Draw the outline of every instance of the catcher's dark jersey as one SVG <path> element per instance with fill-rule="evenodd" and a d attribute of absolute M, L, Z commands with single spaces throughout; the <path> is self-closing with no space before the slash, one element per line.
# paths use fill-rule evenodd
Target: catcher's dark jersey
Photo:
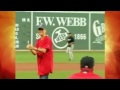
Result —
<path fill-rule="evenodd" d="M 73 36 L 69 36 L 67 39 L 68 45 L 68 47 L 70 47 L 72 46 L 68 44 L 73 43 L 74 43 L 74 37 Z"/>

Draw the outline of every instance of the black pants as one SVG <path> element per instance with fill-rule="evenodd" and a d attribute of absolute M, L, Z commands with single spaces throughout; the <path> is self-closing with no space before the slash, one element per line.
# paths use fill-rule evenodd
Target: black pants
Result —
<path fill-rule="evenodd" d="M 47 75 L 44 75 L 40 76 L 40 79 L 48 79 L 48 75 L 49 77 L 48 73 Z"/>

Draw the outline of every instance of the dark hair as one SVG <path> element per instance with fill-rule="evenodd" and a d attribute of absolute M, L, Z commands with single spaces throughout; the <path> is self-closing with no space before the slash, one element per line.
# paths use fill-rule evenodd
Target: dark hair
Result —
<path fill-rule="evenodd" d="M 80 62 L 81 68 L 85 68 L 85 66 L 88 66 L 88 68 L 93 68 L 94 64 L 94 58 L 92 57 L 86 56 L 82 58 Z"/>
<path fill-rule="evenodd" d="M 42 28 L 38 28 L 38 30 L 45 30 Z"/>

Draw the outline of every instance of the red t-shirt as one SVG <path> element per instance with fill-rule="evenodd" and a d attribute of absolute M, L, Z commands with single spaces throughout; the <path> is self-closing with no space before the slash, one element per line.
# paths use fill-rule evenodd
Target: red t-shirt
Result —
<path fill-rule="evenodd" d="M 37 53 L 37 57 L 38 69 L 38 75 L 40 76 L 41 75 L 45 75 L 51 73 L 52 73 L 53 69 L 53 53 L 52 42 L 49 36 L 45 36 L 45 37 L 41 39 L 41 38 L 37 40 L 36 45 L 37 48 L 45 48 L 47 50 L 46 53 L 40 52 Z"/>
<path fill-rule="evenodd" d="M 88 69 L 84 68 L 81 70 L 81 72 L 74 74 L 68 78 L 71 79 L 102 79 L 102 77 L 96 74 L 94 74 L 92 70 L 87 68 Z"/>

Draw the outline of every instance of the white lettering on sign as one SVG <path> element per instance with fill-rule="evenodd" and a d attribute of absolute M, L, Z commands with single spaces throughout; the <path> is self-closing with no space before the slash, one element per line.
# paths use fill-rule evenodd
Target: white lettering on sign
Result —
<path fill-rule="evenodd" d="M 19 30 L 19 24 L 16 24 L 15 33 L 15 41 L 16 39 L 15 44 L 15 48 L 19 48 L 20 45 L 19 44 L 18 34 Z"/>
<path fill-rule="evenodd" d="M 17 35 L 16 37 L 15 35 L 15 39 L 18 39 Z"/>
<path fill-rule="evenodd" d="M 80 22 L 81 20 L 81 25 L 79 26 L 86 26 L 87 25 L 86 20 L 86 18 L 81 18 Z"/>
<path fill-rule="evenodd" d="M 75 39 L 78 40 L 86 40 L 87 38 L 86 34 L 74 34 Z"/>
<path fill-rule="evenodd" d="M 17 49 L 18 47 L 19 49 L 19 45 L 15 45 Z"/>
<path fill-rule="evenodd" d="M 102 44 L 102 41 L 104 41 L 104 35 L 105 29 L 104 31 L 105 26 L 104 28 L 104 23 L 100 23 L 100 21 L 99 20 L 95 20 L 93 23 L 93 32 L 96 37 L 94 41 L 92 42 L 95 43 Z"/>
<path fill-rule="evenodd" d="M 18 35 L 18 32 L 15 32 L 15 35 Z"/>
<path fill-rule="evenodd" d="M 43 18 L 41 17 L 36 17 L 36 22 L 37 20 L 36 26 L 38 26 L 42 23 L 41 19 Z"/>
<path fill-rule="evenodd" d="M 36 17 L 37 21 L 36 26 L 38 26 L 42 23 L 44 22 L 46 26 L 48 25 L 52 26 L 54 18 L 55 17 Z"/>
<path fill-rule="evenodd" d="M 71 26 L 73 21 L 73 19 L 72 18 L 68 18 L 67 22 L 67 26 Z"/>
<path fill-rule="evenodd" d="M 64 17 L 59 18 L 61 17 L 56 17 L 57 21 L 59 26 L 65 26 L 66 20 L 65 18 L 64 20 Z"/>
<path fill-rule="evenodd" d="M 30 22 L 30 18 L 22 18 L 22 22 Z"/>
<path fill-rule="evenodd" d="M 101 35 L 105 32 L 104 29 L 104 23 L 100 23 L 99 20 L 97 20 L 93 22 L 93 31 L 95 35 L 96 37 L 97 35 L 97 37 Z"/>
<path fill-rule="evenodd" d="M 26 22 L 26 18 L 22 18 L 22 22 Z"/>
<path fill-rule="evenodd" d="M 47 26 L 49 22 L 50 27 L 52 25 L 54 17 L 46 17 L 48 18 L 44 17 L 43 18 L 46 26 Z"/>
<path fill-rule="evenodd" d="M 30 18 L 27 18 L 27 22 L 30 22 Z"/>
<path fill-rule="evenodd" d="M 36 39 L 39 39 L 41 37 L 37 32 L 36 35 Z"/>
<path fill-rule="evenodd" d="M 19 31 L 19 28 L 16 28 L 15 31 Z"/>
<path fill-rule="evenodd" d="M 15 24 L 16 27 L 19 27 L 19 24 Z"/>
<path fill-rule="evenodd" d="M 80 22 L 79 24 L 80 20 L 79 18 L 74 18 L 74 26 L 79 26 Z"/>
<path fill-rule="evenodd" d="M 36 20 L 36 26 L 38 26 L 42 23 L 44 23 L 47 27 L 47 25 L 52 26 L 56 26 L 54 25 L 61 26 L 86 26 L 87 24 L 87 19 L 84 17 L 38 17 L 37 15 Z M 55 22 L 56 21 L 58 22 Z"/>
<path fill-rule="evenodd" d="M 19 40 L 16 40 L 16 44 L 19 44 Z"/>
<path fill-rule="evenodd" d="M 105 24 L 103 23 L 101 23 L 101 30 L 103 34 L 105 32 L 104 28 L 105 30 Z"/>
<path fill-rule="evenodd" d="M 56 17 L 57 21 L 59 26 L 86 26 L 87 25 L 86 20 L 86 18 L 82 18 L 74 17 Z"/>

